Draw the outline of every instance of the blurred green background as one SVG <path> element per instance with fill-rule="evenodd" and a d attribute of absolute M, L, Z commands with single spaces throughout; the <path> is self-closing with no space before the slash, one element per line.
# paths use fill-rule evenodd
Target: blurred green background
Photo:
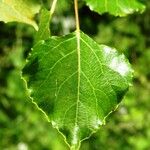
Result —
<path fill-rule="evenodd" d="M 106 125 L 101 128 L 97 133 L 91 136 L 92 137 L 82 143 L 81 150 L 150 150 L 150 69 L 150 0 L 143 0 L 147 7 L 146 11 L 142 14 L 134 14 L 124 18 L 114 17 L 107 14 L 101 15 L 90 11 L 83 2 L 80 2 L 80 9 L 79 9 L 81 29 L 88 34 L 99 43 L 103 43 L 116 48 L 127 56 L 132 65 L 135 72 L 134 73 L 133 86 L 132 86 L 117 110 L 114 112 L 107 118 Z M 64 142 L 62 136 L 58 134 L 56 130 L 52 128 L 50 123 L 48 123 L 43 114 L 31 103 L 26 94 L 24 83 L 20 78 L 21 70 L 25 63 L 25 60 L 33 44 L 35 32 L 33 28 L 27 25 L 14 23 L 5 24 L 0 21 L 0 150 L 68 150 L 68 148 Z M 66 34 L 72 31 L 74 31 L 75 27 L 73 5 L 73 1 L 67 0 L 63 0 L 58 3 L 57 9 L 51 24 L 52 35 L 59 35 Z M 48 2 L 43 0 L 43 4 L 48 8 Z"/>

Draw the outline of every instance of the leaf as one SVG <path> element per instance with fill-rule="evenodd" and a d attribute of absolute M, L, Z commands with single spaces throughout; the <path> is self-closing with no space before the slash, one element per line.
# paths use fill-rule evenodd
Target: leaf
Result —
<path fill-rule="evenodd" d="M 23 77 L 26 81 L 33 101 L 52 123 L 53 127 L 57 128 L 65 137 L 67 142 L 71 147 L 73 149 L 78 149 L 81 141 L 87 138 L 101 126 L 105 123 L 105 119 L 108 114 L 115 109 L 128 89 L 132 75 L 132 70 L 127 60 L 124 56 L 119 54 L 116 50 L 104 45 L 99 45 L 81 31 L 81 37 L 77 37 L 76 32 L 62 37 L 52 37 L 45 41 L 41 41 L 35 45 L 27 63 L 23 70 Z M 80 49 L 77 48 L 77 40 L 80 40 Z"/>
<path fill-rule="evenodd" d="M 35 38 L 35 42 L 37 42 L 41 40 L 45 40 L 49 38 L 50 36 L 50 22 L 51 16 L 49 11 L 43 8 L 41 11 L 40 21 L 38 33 L 37 31 Z"/>
<path fill-rule="evenodd" d="M 40 8 L 40 3 L 39 5 L 38 1 L 34 0 L 0 0 L 0 21 L 4 21 L 5 23 L 10 22 L 15 22 L 13 21 L 20 22 L 32 25 L 37 31 L 38 29 L 38 27 L 35 21 L 34 22 L 34 18 L 35 14 L 39 12 Z"/>
<path fill-rule="evenodd" d="M 116 16 L 127 16 L 125 15 L 131 14 L 135 12 L 143 12 L 145 8 L 145 6 L 137 0 L 84 0 L 90 8 L 92 10 L 97 12 L 101 14 L 105 13 L 109 13 Z"/>

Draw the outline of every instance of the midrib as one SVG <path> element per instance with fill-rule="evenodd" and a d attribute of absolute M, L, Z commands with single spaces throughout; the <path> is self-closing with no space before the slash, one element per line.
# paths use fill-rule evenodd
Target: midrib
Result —
<path fill-rule="evenodd" d="M 77 88 L 77 98 L 76 111 L 75 126 L 78 126 L 78 122 L 77 124 L 78 120 L 78 113 L 79 109 L 78 111 L 79 107 L 80 95 L 80 84 L 81 78 L 80 80 L 81 68 L 81 61 L 80 46 L 80 31 L 77 30 L 76 32 L 77 44 L 77 53 L 78 65 L 78 69 L 77 67 L 78 71 L 78 76 L 77 74 L 78 78 L 77 76 L 78 81 Z"/>

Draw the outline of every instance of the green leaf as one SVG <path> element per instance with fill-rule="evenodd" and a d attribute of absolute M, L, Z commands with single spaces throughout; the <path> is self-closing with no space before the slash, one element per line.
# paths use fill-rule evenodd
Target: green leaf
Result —
<path fill-rule="evenodd" d="M 39 25 L 39 29 L 37 33 L 36 34 L 35 38 L 35 42 L 37 42 L 41 40 L 45 40 L 49 38 L 50 36 L 50 22 L 51 16 L 49 11 L 43 8 L 41 11 L 40 21 Z"/>
<path fill-rule="evenodd" d="M 34 47 L 26 65 L 23 70 L 23 77 L 26 81 L 28 87 L 33 101 L 45 114 L 55 128 L 57 128 L 65 137 L 67 142 L 71 147 L 73 149 L 78 149 L 81 141 L 87 138 L 101 126 L 105 123 L 106 116 L 117 107 L 123 96 L 128 89 L 132 76 L 132 70 L 127 60 L 123 54 L 119 54 L 116 50 L 104 45 L 99 45 L 81 31 L 81 36 L 76 36 L 76 32 L 62 37 L 52 37 L 45 41 L 41 41 Z M 77 40 L 80 40 L 80 49 L 77 48 Z"/>
<path fill-rule="evenodd" d="M 105 13 L 109 13 L 116 16 L 127 16 L 125 15 L 131 14 L 135 12 L 143 12 L 145 8 L 145 6 L 137 0 L 84 0 L 90 8 L 92 10 L 97 12 L 101 14 Z"/>
<path fill-rule="evenodd" d="M 38 29 L 38 27 L 35 21 L 34 22 L 34 18 L 35 14 L 39 12 L 40 8 L 40 3 L 39 5 L 38 1 L 34 0 L 0 0 L 0 21 L 4 21 L 5 23 L 10 22 L 15 22 L 13 21 L 20 22 L 32 25 L 37 31 Z"/>

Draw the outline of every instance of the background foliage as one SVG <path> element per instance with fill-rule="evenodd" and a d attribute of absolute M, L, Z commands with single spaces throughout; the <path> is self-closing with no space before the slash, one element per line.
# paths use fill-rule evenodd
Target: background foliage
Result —
<path fill-rule="evenodd" d="M 118 49 L 128 57 L 135 71 L 133 85 L 125 97 L 118 110 L 110 115 L 107 119 L 107 124 L 89 139 L 83 142 L 81 150 L 97 150 L 101 149 L 112 150 L 126 150 L 130 149 L 143 150 L 148 150 L 150 147 L 150 118 L 149 114 L 150 106 L 149 104 L 150 100 L 150 35 L 150 2 L 146 0 L 143 0 L 147 7 L 146 11 L 142 15 L 136 14 L 123 18 L 115 17 L 105 14 L 100 16 L 96 13 L 92 12 L 85 6 L 83 1 L 80 4 L 80 19 L 81 29 L 86 33 L 93 37 L 97 42 L 112 46 Z M 34 150 L 67 150 L 68 148 L 64 143 L 62 137 L 51 126 L 44 117 L 28 99 L 26 95 L 23 82 L 20 78 L 20 71 L 24 65 L 26 57 L 32 46 L 35 31 L 32 27 L 22 24 L 9 23 L 9 24 L 0 23 L 0 149 L 5 150 L 25 150 L 29 149 Z M 73 2 L 62 0 L 59 3 L 51 25 L 52 35 L 59 35 L 66 34 L 75 29 L 73 6 Z M 48 8 L 48 2 L 43 0 L 44 5 Z"/>

